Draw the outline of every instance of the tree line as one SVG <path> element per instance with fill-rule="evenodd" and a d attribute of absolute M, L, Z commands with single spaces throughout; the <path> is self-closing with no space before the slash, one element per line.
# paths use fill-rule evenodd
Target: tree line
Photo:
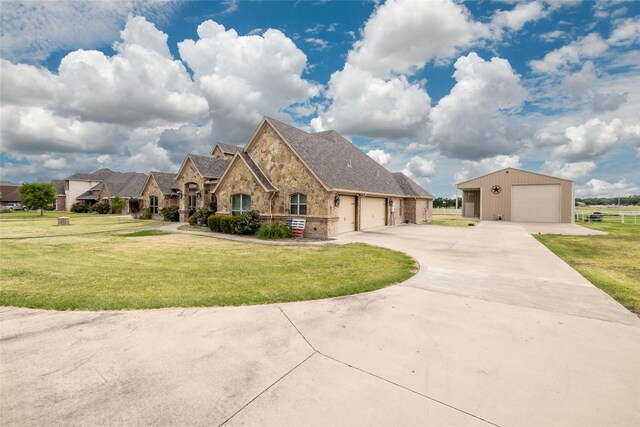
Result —
<path fill-rule="evenodd" d="M 632 196 L 625 197 L 601 198 L 575 198 L 576 204 L 583 203 L 587 205 L 610 205 L 631 206 L 640 205 L 640 195 L 634 195 Z"/>

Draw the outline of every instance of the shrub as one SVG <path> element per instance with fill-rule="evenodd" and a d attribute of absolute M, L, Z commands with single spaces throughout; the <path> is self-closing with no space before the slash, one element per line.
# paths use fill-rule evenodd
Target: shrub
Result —
<path fill-rule="evenodd" d="M 108 214 L 111 208 L 108 203 L 99 202 L 92 206 L 90 209 L 91 212 L 95 212 L 99 214 Z"/>
<path fill-rule="evenodd" d="M 246 235 L 252 235 L 256 233 L 260 227 L 260 220 L 259 211 L 255 210 L 250 210 L 239 216 L 239 221 L 237 222 L 235 234 Z"/>
<path fill-rule="evenodd" d="M 177 207 L 166 207 L 160 210 L 160 215 L 163 216 L 165 221 L 178 222 L 179 220 L 179 208 Z"/>
<path fill-rule="evenodd" d="M 76 213 L 87 213 L 90 211 L 90 207 L 86 204 L 82 202 L 76 202 L 71 206 L 70 211 Z"/>
<path fill-rule="evenodd" d="M 236 230 L 241 217 L 237 216 L 223 215 L 210 215 L 208 221 L 209 228 L 214 232 L 224 233 L 229 234 L 238 234 Z"/>
<path fill-rule="evenodd" d="M 132 214 L 134 218 L 137 218 L 142 206 L 141 200 L 137 198 L 132 198 L 130 199 L 129 200 L 129 212 Z"/>
<path fill-rule="evenodd" d="M 125 200 L 118 196 L 114 196 L 111 202 L 111 208 L 113 213 L 116 214 L 121 214 L 123 209 L 125 206 Z"/>
<path fill-rule="evenodd" d="M 146 220 L 152 218 L 152 215 L 150 210 L 148 207 L 142 209 L 139 218 L 142 219 Z"/>
<path fill-rule="evenodd" d="M 197 223 L 197 217 L 194 212 L 193 216 L 192 214 L 188 219 L 188 222 L 190 226 L 195 226 Z"/>
<path fill-rule="evenodd" d="M 270 224 L 266 224 L 261 227 L 257 234 L 257 238 L 269 240 L 291 238 L 294 236 L 293 232 L 286 224 L 281 221 L 277 221 Z"/>
<path fill-rule="evenodd" d="M 214 213 L 206 209 L 197 209 L 192 216 L 195 217 L 194 224 L 189 223 L 191 224 L 189 225 L 196 225 L 206 227 L 208 224 L 208 217 Z"/>

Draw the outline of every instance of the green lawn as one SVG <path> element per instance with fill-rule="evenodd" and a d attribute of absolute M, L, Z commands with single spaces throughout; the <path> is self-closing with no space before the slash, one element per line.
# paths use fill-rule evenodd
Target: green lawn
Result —
<path fill-rule="evenodd" d="M 626 224 L 620 224 L 620 219 L 616 217 L 607 217 L 602 223 L 580 223 L 580 225 L 594 229 L 608 232 L 608 235 L 588 236 L 533 235 L 541 242 L 595 285 L 602 289 L 631 311 L 640 316 L 640 225 Z"/>
<path fill-rule="evenodd" d="M 156 223 L 133 219 L 129 216 L 79 214 L 73 216 L 58 212 L 55 216 L 51 215 L 44 217 L 21 217 L 22 213 L 8 214 L 3 214 L 0 218 L 0 240 L 5 239 L 59 236 L 67 235 L 121 230 L 150 225 L 155 225 Z M 70 216 L 70 226 L 57 226 L 57 218 L 60 216 Z M 16 214 L 21 216 L 15 217 Z"/>
<path fill-rule="evenodd" d="M 426 224 L 433 225 L 454 226 L 463 227 L 467 227 L 471 224 L 475 224 L 474 222 L 470 221 L 463 220 L 457 219 L 455 215 L 448 215 L 434 214 L 432 220 L 424 223 Z"/>
<path fill-rule="evenodd" d="M 250 244 L 192 235 L 148 233 L 138 237 L 132 232 L 127 238 L 114 234 L 37 239 L 5 240 L 1 244 L 2 267 L 0 271 L 0 305 L 67 310 L 80 309 L 89 310 L 238 305 L 281 302 L 325 298 L 374 290 L 403 281 L 415 274 L 416 265 L 413 259 L 399 252 L 361 244 L 297 247 Z"/>

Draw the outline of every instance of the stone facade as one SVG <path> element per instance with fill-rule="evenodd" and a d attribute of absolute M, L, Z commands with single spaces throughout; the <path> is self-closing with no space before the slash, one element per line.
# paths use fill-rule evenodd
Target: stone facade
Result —
<path fill-rule="evenodd" d="M 218 157 L 229 161 L 233 158 L 235 153 L 226 153 L 219 147 L 221 146 L 216 145 L 211 154 L 213 158 Z"/>
<path fill-rule="evenodd" d="M 141 195 L 142 199 L 142 205 L 145 207 L 151 207 L 150 196 L 157 196 L 158 200 L 158 213 L 152 214 L 153 219 L 161 220 L 164 218 L 159 213 L 161 209 L 169 207 L 178 207 L 179 203 L 178 197 L 174 195 L 163 194 L 155 179 L 151 175 L 145 186 Z"/>
<path fill-rule="evenodd" d="M 261 215 L 269 215 L 269 201 L 271 194 L 265 190 L 246 164 L 238 155 L 230 164 L 226 174 L 218 184 L 215 192 L 217 197 L 218 207 L 219 214 L 232 214 L 232 196 L 238 194 L 243 194 L 251 196 L 251 210 L 256 210 L 260 211 Z"/>
<path fill-rule="evenodd" d="M 192 210 L 190 204 L 191 200 L 195 200 L 195 209 L 199 209 L 208 208 L 211 201 L 210 185 L 205 185 L 206 179 L 200 174 L 190 158 L 187 158 L 182 168 L 176 178 L 182 187 L 180 189 L 182 193 L 179 201 L 180 222 L 188 221 L 189 213 Z M 199 190 L 201 195 L 196 194 Z"/>

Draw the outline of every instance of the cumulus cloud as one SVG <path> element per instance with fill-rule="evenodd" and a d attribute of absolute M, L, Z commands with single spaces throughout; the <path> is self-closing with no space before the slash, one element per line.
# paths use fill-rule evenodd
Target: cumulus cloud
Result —
<path fill-rule="evenodd" d="M 367 22 L 363 31 L 363 38 L 355 44 L 348 57 L 348 62 L 354 66 L 369 71 L 377 76 L 386 77 L 393 72 L 410 73 L 422 67 L 433 58 L 448 58 L 454 55 L 460 47 L 467 46 L 474 42 L 480 34 L 487 34 L 484 26 L 473 21 L 465 7 L 450 0 L 438 0 L 419 2 L 404 0 L 392 0 L 379 7 Z"/>
<path fill-rule="evenodd" d="M 609 44 L 628 46 L 639 41 L 640 41 L 640 18 L 637 17 L 624 20 L 615 28 L 608 40 Z"/>
<path fill-rule="evenodd" d="M 175 165 L 171 160 L 168 152 L 164 148 L 157 146 L 155 143 L 151 142 L 140 147 L 137 153 L 132 154 L 126 161 L 126 166 L 128 170 L 134 169 L 136 170 L 151 171 L 149 170 L 170 171 L 175 170 Z"/>
<path fill-rule="evenodd" d="M 418 156 L 413 156 L 406 165 L 402 172 L 406 175 L 412 178 L 429 178 L 434 176 L 436 172 L 436 166 L 433 160 L 423 158 Z"/>
<path fill-rule="evenodd" d="M 213 123 L 211 120 L 207 123 L 202 125 L 192 123 L 186 124 L 176 129 L 168 129 L 162 132 L 158 139 L 158 146 L 166 150 L 169 154 L 171 161 L 178 164 L 182 162 L 186 153 L 191 153 L 203 155 L 208 155 L 214 146 Z"/>
<path fill-rule="evenodd" d="M 587 61 L 583 65 L 580 71 L 570 75 L 564 79 L 564 85 L 571 98 L 575 100 L 581 100 L 586 96 L 596 79 L 597 79 L 595 67 L 591 61 Z"/>
<path fill-rule="evenodd" d="M 499 170 L 511 167 L 514 168 L 521 168 L 520 157 L 516 155 L 512 156 L 502 155 L 498 155 L 491 158 L 486 158 L 479 161 L 472 161 L 466 160 L 462 162 L 462 169 L 455 174 L 454 178 L 456 182 L 461 182 L 480 176 Z"/>
<path fill-rule="evenodd" d="M 377 78 L 368 72 L 352 66 L 347 63 L 344 69 L 332 75 L 326 97 L 333 101 L 330 107 L 313 123 L 317 129 L 323 128 L 336 129 L 341 132 L 365 136 L 388 138 L 410 138 L 420 134 L 425 129 L 425 125 L 430 109 L 430 98 L 424 89 L 417 84 L 410 84 L 405 76 L 400 76 L 387 79 Z"/>
<path fill-rule="evenodd" d="M 385 165 L 389 163 L 391 159 L 391 155 L 383 150 L 381 149 L 368 150 L 367 155 L 372 158 L 381 165 Z"/>
<path fill-rule="evenodd" d="M 303 102 L 319 94 L 320 87 L 301 78 L 307 63 L 306 55 L 287 37 L 279 30 L 269 29 L 261 35 L 239 36 L 234 29 L 226 30 L 224 26 L 210 20 L 198 25 L 198 40 L 185 40 L 178 44 L 180 56 L 193 71 L 196 83 L 208 101 L 217 136 L 230 142 L 245 142 L 263 115 L 268 115 L 287 120 L 287 115 L 281 111 L 290 105 Z"/>
<path fill-rule="evenodd" d="M 129 15 L 145 15 L 158 22 L 163 22 L 172 15 L 178 5 L 174 2 L 161 2 L 153 0 L 140 0 L 102 1 L 80 0 L 71 2 L 63 0 L 35 1 L 2 1 L 2 13 L 0 17 L 0 40 L 4 57 L 13 61 L 39 62 L 46 59 L 52 52 L 69 49 L 75 49 L 106 45 L 117 37 L 119 31 Z"/>
<path fill-rule="evenodd" d="M 608 43 L 595 33 L 592 33 L 580 39 L 546 54 L 542 60 L 533 60 L 528 63 L 533 70 L 539 73 L 557 73 L 564 70 L 570 65 L 578 63 L 583 59 L 588 58 L 596 58 L 608 49 Z"/>
<path fill-rule="evenodd" d="M 545 16 L 543 4 L 537 1 L 533 1 L 528 3 L 519 3 L 511 10 L 505 11 L 501 10 L 495 13 L 491 22 L 491 26 L 495 37 L 502 37 L 503 28 L 513 31 L 517 31 L 523 28 L 526 23 L 537 20 Z"/>
<path fill-rule="evenodd" d="M 623 179 L 617 182 L 613 183 L 598 179 L 591 179 L 583 185 L 576 187 L 576 197 L 582 198 L 593 197 L 614 197 L 618 196 L 622 197 L 631 195 L 640 194 L 640 187 Z"/>
<path fill-rule="evenodd" d="M 49 169 L 58 170 L 67 168 L 68 166 L 65 158 L 49 158 L 44 162 L 43 166 Z"/>
<path fill-rule="evenodd" d="M 575 181 L 580 182 L 592 172 L 595 170 L 596 166 L 595 162 L 589 161 L 570 163 L 556 160 L 547 160 L 543 165 L 540 172 L 547 174 Z"/>
<path fill-rule="evenodd" d="M 609 152 L 619 144 L 619 135 L 622 130 L 622 122 L 619 118 L 608 122 L 596 118 L 590 120 L 583 124 L 578 126 L 571 126 L 566 129 L 565 135 L 569 142 L 563 145 L 554 148 L 552 154 L 555 159 L 559 159 L 571 162 L 577 162 L 592 159 Z"/>
<path fill-rule="evenodd" d="M 620 93 L 616 92 L 612 92 L 606 93 L 596 92 L 592 99 L 592 111 L 596 113 L 603 113 L 611 111 L 615 111 L 619 109 L 622 105 L 626 103 L 629 99 L 628 92 Z"/>
<path fill-rule="evenodd" d="M 517 109 L 526 98 L 527 92 L 521 85 L 519 76 L 514 72 L 507 60 L 495 57 L 487 62 L 472 51 L 469 55 L 461 57 L 456 61 L 454 77 L 456 82 L 449 95 L 443 97 L 431 112 L 431 141 L 437 143 L 442 153 L 450 157 L 469 160 L 494 156 L 498 154 L 510 154 L 518 148 L 518 140 L 514 126 L 509 121 L 508 111 Z"/>

